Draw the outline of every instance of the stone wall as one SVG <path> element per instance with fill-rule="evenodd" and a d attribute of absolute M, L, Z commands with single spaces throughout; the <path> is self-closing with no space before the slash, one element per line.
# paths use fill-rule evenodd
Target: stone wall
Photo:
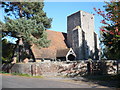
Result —
<path fill-rule="evenodd" d="M 99 74 L 116 74 L 117 72 L 117 62 L 112 60 L 108 60 L 110 61 L 78 61 L 80 62 L 76 61 L 66 62 L 67 61 L 63 62 L 59 62 L 57 61 L 51 62 L 53 61 L 46 62 L 42 62 L 36 63 L 38 62 L 32 63 L 19 63 L 12 65 L 3 65 L 3 71 L 9 71 L 11 73 L 17 73 L 28 74 L 34 76 L 40 76 L 38 75 L 49 76 L 51 75 L 54 76 L 60 75 L 65 76 L 71 76 L 69 77 L 75 76 L 79 76 L 87 74 L 94 74 L 92 75 Z M 119 67 L 119 72 L 120 70 L 120 61 L 118 65 Z"/>
<path fill-rule="evenodd" d="M 101 61 L 94 61 L 90 64 L 92 64 L 92 72 L 90 73 L 95 74 L 116 74 L 117 72 L 117 64 L 118 66 L 119 71 L 118 69 L 119 72 L 120 70 L 120 61 L 113 60 L 109 60 L 103 61 L 105 60 Z"/>
<path fill-rule="evenodd" d="M 84 75 L 87 74 L 87 63 L 85 61 L 82 61 L 78 62 L 71 62 L 67 63 L 67 62 L 60 65 L 59 68 L 58 75 L 67 76 L 71 77 L 76 76 Z"/>
<path fill-rule="evenodd" d="M 46 75 L 49 73 L 54 73 L 58 71 L 57 66 L 57 64 L 50 62 L 41 62 L 39 63 L 23 63 L 25 64 L 21 63 L 18 63 L 13 65 L 13 67 L 9 70 L 11 73 L 16 72 L 14 73 L 19 73 L 31 75 L 33 76 Z"/>

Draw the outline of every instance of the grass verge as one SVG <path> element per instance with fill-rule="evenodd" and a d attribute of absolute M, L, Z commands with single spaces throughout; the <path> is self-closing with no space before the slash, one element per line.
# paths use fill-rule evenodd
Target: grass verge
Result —
<path fill-rule="evenodd" d="M 43 78 L 43 76 L 32 76 L 27 74 L 17 73 L 7 73 L 3 71 L 0 71 L 0 74 L 6 74 L 19 76 L 29 77 L 36 78 Z"/>
<path fill-rule="evenodd" d="M 120 88 L 120 74 L 116 75 L 89 75 L 83 76 L 86 80 L 87 81 L 97 82 L 98 84 L 105 85 L 107 86 Z"/>
<path fill-rule="evenodd" d="M 90 75 L 82 76 L 85 78 L 90 80 L 94 80 L 105 81 L 116 80 L 114 81 L 119 80 L 120 82 L 120 74 L 116 75 Z"/>

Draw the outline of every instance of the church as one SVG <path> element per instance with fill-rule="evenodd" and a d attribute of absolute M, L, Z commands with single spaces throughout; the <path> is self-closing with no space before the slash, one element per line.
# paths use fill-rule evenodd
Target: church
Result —
<path fill-rule="evenodd" d="M 51 42 L 49 47 L 47 48 L 42 48 L 40 49 L 35 45 L 32 46 L 31 49 L 35 58 L 35 60 L 59 60 L 66 61 L 81 60 L 85 60 L 89 59 L 98 60 L 99 58 L 99 50 L 98 37 L 96 33 L 94 31 L 94 16 L 91 14 L 83 11 L 79 11 L 77 12 L 72 14 L 68 16 L 67 17 L 67 33 L 54 31 L 50 30 L 46 30 L 48 36 L 47 37 Z"/>

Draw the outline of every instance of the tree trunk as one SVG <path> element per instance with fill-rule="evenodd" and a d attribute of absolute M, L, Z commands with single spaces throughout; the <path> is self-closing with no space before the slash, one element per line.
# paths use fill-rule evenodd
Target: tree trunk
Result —
<path fill-rule="evenodd" d="M 18 48 L 19 50 L 18 46 L 19 42 L 19 37 L 18 40 L 16 42 L 15 49 L 14 47 L 13 57 L 11 58 L 18 57 L 18 50 L 19 52 Z"/>

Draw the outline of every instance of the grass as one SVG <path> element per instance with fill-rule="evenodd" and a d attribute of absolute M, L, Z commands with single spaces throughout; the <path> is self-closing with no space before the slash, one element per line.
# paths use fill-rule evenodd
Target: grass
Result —
<path fill-rule="evenodd" d="M 120 74 L 116 75 L 90 75 L 82 76 L 87 79 L 94 80 L 105 81 L 116 80 L 114 81 L 119 80 L 120 82 Z"/>
<path fill-rule="evenodd" d="M 10 74 L 3 71 L 0 71 L 0 74 Z"/>
<path fill-rule="evenodd" d="M 1 74 L 7 74 L 19 76 L 29 77 L 36 78 L 43 78 L 43 76 L 32 76 L 27 74 L 17 73 L 7 73 L 3 71 L 0 71 Z"/>
<path fill-rule="evenodd" d="M 116 75 L 90 75 L 82 76 L 88 81 L 97 82 L 98 84 L 105 85 L 111 87 L 115 87 L 120 88 L 120 74 Z"/>

